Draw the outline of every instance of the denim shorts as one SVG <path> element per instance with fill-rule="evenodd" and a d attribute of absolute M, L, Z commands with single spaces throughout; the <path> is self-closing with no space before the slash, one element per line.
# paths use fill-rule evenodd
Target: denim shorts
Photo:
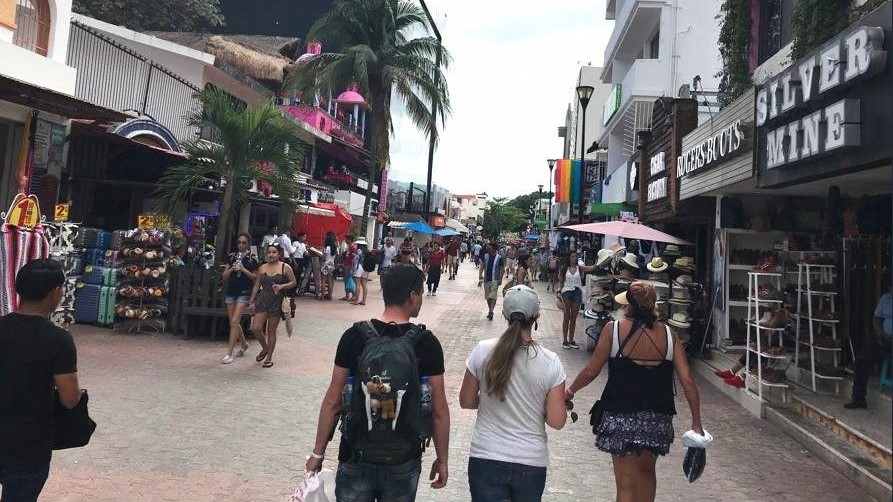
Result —
<path fill-rule="evenodd" d="M 561 292 L 561 295 L 566 303 L 571 302 L 578 304 L 582 302 L 582 290 L 578 288 L 573 289 L 575 290 Z"/>
<path fill-rule="evenodd" d="M 468 465 L 468 476 L 472 502 L 493 502 L 510 500 L 514 502 L 537 502 L 541 501 L 546 479 L 546 467 L 539 467 L 474 457 L 470 457 Z"/>
<path fill-rule="evenodd" d="M 339 464 L 336 478 L 335 493 L 337 502 L 373 502 L 377 500 L 389 502 L 415 502 L 421 470 L 421 457 L 394 466 L 343 462 Z"/>
<path fill-rule="evenodd" d="M 232 296 L 227 294 L 225 297 L 225 304 L 230 305 L 240 303 L 247 305 L 250 299 L 250 295 L 236 295 Z"/>

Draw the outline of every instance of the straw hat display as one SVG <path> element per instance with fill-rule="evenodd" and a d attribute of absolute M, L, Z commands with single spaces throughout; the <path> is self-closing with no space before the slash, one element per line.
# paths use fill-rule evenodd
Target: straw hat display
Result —
<path fill-rule="evenodd" d="M 682 253 L 678 245 L 672 244 L 668 244 L 665 249 L 663 254 L 666 256 L 674 256 L 672 257 L 678 256 Z"/>
<path fill-rule="evenodd" d="M 613 276 L 609 275 L 597 275 L 591 274 L 587 276 L 587 280 L 591 288 L 595 284 L 605 284 L 609 283 L 613 281 Z"/>
<path fill-rule="evenodd" d="M 677 304 L 687 304 L 691 303 L 689 295 L 687 290 L 683 288 L 674 288 L 671 295 L 669 302 Z"/>
<path fill-rule="evenodd" d="M 596 266 L 600 267 L 604 267 L 610 264 L 616 254 L 616 252 L 609 249 L 600 249 L 597 254 L 596 262 Z"/>
<path fill-rule="evenodd" d="M 683 312 L 677 312 L 672 315 L 672 317 L 668 320 L 668 324 L 673 327 L 682 329 L 686 329 L 690 328 L 690 320 L 687 313 Z"/>
<path fill-rule="evenodd" d="M 633 270 L 638 270 L 639 266 L 637 262 L 637 258 L 633 253 L 628 253 L 620 260 L 622 265 L 629 268 Z"/>
<path fill-rule="evenodd" d="M 660 273 L 666 271 L 669 265 L 660 257 L 658 256 L 653 258 L 646 266 L 647 270 L 653 273 Z"/>
<path fill-rule="evenodd" d="M 599 299 L 604 298 L 610 295 L 610 292 L 606 289 L 602 283 L 597 283 L 590 285 L 589 290 L 590 290 L 589 297 L 591 299 Z"/>
<path fill-rule="evenodd" d="M 637 280 L 633 273 L 629 268 L 623 267 L 618 275 L 613 276 L 619 281 L 624 282 L 631 282 Z"/>
<path fill-rule="evenodd" d="M 693 272 L 695 264 L 692 258 L 686 256 L 682 256 L 673 263 L 673 267 L 679 270 L 690 272 Z"/>
<path fill-rule="evenodd" d="M 683 274 L 678 276 L 674 281 L 675 285 L 681 286 L 682 287 L 686 287 L 692 284 L 692 275 Z"/>

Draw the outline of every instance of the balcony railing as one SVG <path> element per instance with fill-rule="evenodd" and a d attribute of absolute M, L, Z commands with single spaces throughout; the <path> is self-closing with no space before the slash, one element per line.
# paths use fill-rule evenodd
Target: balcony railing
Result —
<path fill-rule="evenodd" d="M 305 104 L 296 99 L 285 99 L 282 107 L 285 111 L 297 119 L 328 134 L 360 148 L 364 148 L 364 133 L 353 121 L 345 121 L 332 115 L 322 107 Z"/>
<path fill-rule="evenodd" d="M 13 40 L 13 44 L 44 56 L 48 54 L 50 23 L 50 8 L 47 0 L 17 0 L 15 21 L 16 25 Z"/>

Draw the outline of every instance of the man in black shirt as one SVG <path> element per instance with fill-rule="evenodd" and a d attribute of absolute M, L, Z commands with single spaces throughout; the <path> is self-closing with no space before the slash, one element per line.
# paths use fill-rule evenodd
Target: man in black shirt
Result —
<path fill-rule="evenodd" d="M 37 259 L 26 264 L 17 274 L 15 286 L 20 299 L 20 305 L 17 311 L 0 318 L 0 480 L 3 502 L 29 502 L 36 501 L 47 479 L 52 451 L 54 431 L 53 413 L 54 401 L 54 389 L 58 389 L 61 404 L 70 409 L 77 405 L 81 396 L 77 372 L 76 350 L 71 334 L 51 322 L 48 318 L 57 307 L 63 295 L 64 274 L 61 264 L 53 260 Z"/>
<path fill-rule="evenodd" d="M 339 502 L 371 502 L 378 500 L 409 502 L 414 501 L 421 469 L 421 443 L 414 459 L 399 465 L 380 465 L 357 461 L 350 444 L 342 438 L 339 453 L 339 467 L 336 485 L 336 497 Z M 444 388 L 444 356 L 440 343 L 432 333 L 426 331 L 417 341 L 415 348 L 419 377 L 428 377 L 431 397 L 433 424 L 432 434 L 436 455 L 429 478 L 434 489 L 446 486 L 448 474 L 449 411 Z M 373 319 L 372 324 L 380 336 L 400 336 L 414 327 L 410 320 L 418 315 L 423 302 L 424 273 L 411 264 L 395 264 L 382 275 L 381 281 L 385 310 L 379 319 Z M 327 445 L 342 406 L 342 393 L 349 376 L 357 375 L 357 364 L 366 344 L 366 336 L 353 326 L 343 334 L 337 349 L 331 382 L 321 406 L 315 445 L 305 467 L 307 471 L 314 472 L 321 469 Z M 359 383 L 354 383 L 354 392 L 360 392 Z"/>

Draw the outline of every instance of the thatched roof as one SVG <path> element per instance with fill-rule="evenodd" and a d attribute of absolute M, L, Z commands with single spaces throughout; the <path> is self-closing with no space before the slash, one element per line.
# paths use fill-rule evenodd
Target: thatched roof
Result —
<path fill-rule="evenodd" d="M 254 35 L 214 35 L 198 33 L 170 32 L 154 32 L 153 35 L 166 40 L 212 54 L 218 58 L 219 66 L 224 68 L 228 66 L 234 67 L 249 77 L 268 85 L 275 90 L 280 87 L 293 59 L 284 55 L 293 56 L 302 45 L 300 39 L 281 37 Z"/>

